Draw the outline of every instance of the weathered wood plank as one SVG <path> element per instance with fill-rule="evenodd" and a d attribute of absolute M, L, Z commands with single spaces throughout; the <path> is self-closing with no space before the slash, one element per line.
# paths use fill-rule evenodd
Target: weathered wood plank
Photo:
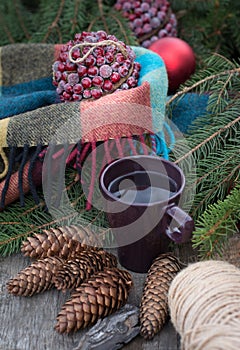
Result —
<path fill-rule="evenodd" d="M 7 258 L 0 258 L 0 315 L 1 319 L 0 326 L 0 350 L 70 350 L 77 346 L 81 337 L 85 331 L 80 331 L 74 334 L 68 335 L 60 335 L 54 329 L 57 314 L 63 304 L 70 294 L 64 294 L 56 290 L 48 291 L 32 297 L 17 297 L 8 294 L 6 290 L 6 282 L 30 263 L 29 259 L 18 254 Z M 142 337 L 138 336 L 130 343 L 124 347 L 124 350 L 175 350 L 179 349 L 177 334 L 169 321 L 160 334 L 151 341 L 145 341 Z M 132 273 L 134 281 L 134 287 L 130 295 L 128 302 L 138 306 L 139 304 L 146 275 Z"/>

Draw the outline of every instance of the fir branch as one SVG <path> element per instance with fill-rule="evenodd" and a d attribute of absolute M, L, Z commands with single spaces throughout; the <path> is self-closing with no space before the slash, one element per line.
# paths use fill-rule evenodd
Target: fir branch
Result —
<path fill-rule="evenodd" d="M 213 139 L 220 136 L 220 134 L 231 128 L 232 128 L 233 125 L 239 123 L 240 121 L 240 116 L 234 120 L 230 122 L 226 125 L 222 127 L 218 130 L 205 139 L 194 147 L 181 157 L 176 160 L 175 163 L 177 164 L 184 160 L 185 159 L 190 156 L 195 152 L 205 145 Z M 198 180 L 199 182 L 199 179 Z"/>
<path fill-rule="evenodd" d="M 10 44 L 14 44 L 15 42 L 15 41 L 11 32 L 7 26 L 4 22 L 3 17 L 0 12 L 0 22 L 1 26 L 0 27 L 2 27 L 4 32 L 6 35 L 8 39 Z M 5 42 L 2 43 L 5 44 Z"/>
<path fill-rule="evenodd" d="M 236 165 L 238 166 L 233 167 L 231 171 L 226 174 L 220 174 L 223 176 L 219 176 L 218 180 L 215 184 L 215 185 L 207 188 L 207 190 L 202 190 L 199 196 L 199 193 L 196 194 L 193 207 L 191 214 L 194 217 L 198 218 L 206 207 L 207 207 L 208 203 L 213 203 L 219 198 L 224 198 L 229 188 L 236 179 L 238 175 L 240 169 L 240 165 Z M 209 175 L 209 171 L 206 175 L 207 178 Z M 199 191 L 199 187 L 198 185 L 197 190 L 198 191 Z M 212 168 L 210 172 L 210 173 L 213 172 Z M 207 184 L 208 182 L 207 180 L 205 179 Z M 199 179 L 196 181 L 200 182 Z M 203 187 L 206 188 L 206 185 Z M 219 174 L 219 172 L 216 173 Z M 203 185 L 202 183 L 200 185 Z"/>
<path fill-rule="evenodd" d="M 178 19 L 178 36 L 189 43 L 193 49 L 197 57 L 198 66 L 204 66 L 203 57 L 213 52 L 217 52 L 229 58 L 238 58 L 240 50 L 240 34 L 238 30 L 235 29 L 239 27 L 239 13 L 240 9 L 239 4 L 234 0 L 220 0 L 222 1 L 209 0 L 205 1 L 201 0 L 185 0 L 181 1 L 177 0 L 171 0 L 171 7 L 176 14 Z"/>
<path fill-rule="evenodd" d="M 58 29 L 59 37 L 59 40 L 57 40 L 61 43 L 62 42 L 61 33 L 59 29 L 58 28 L 59 24 L 60 18 L 62 14 L 65 2 L 65 0 L 61 0 L 60 5 L 58 9 L 58 11 L 55 18 L 54 17 L 54 21 L 49 25 L 48 30 L 44 37 L 42 41 L 43 43 L 47 42 L 47 40 L 49 37 L 51 33 L 54 29 Z"/>
<path fill-rule="evenodd" d="M 18 20 L 19 20 L 20 26 L 22 29 L 24 33 L 27 40 L 30 40 L 31 37 L 30 34 L 27 29 L 24 22 L 24 18 L 23 18 L 17 2 L 16 0 L 13 0 L 14 5 L 16 12 Z"/>
<path fill-rule="evenodd" d="M 110 13 L 109 16 L 114 20 L 115 20 L 118 25 L 120 30 L 123 35 L 124 39 L 124 42 L 128 45 L 130 45 L 130 42 L 128 34 L 119 18 L 114 13 Z"/>
<path fill-rule="evenodd" d="M 117 11 L 112 7 L 107 6 L 106 2 L 101 1 L 96 3 L 92 3 L 92 7 L 89 9 L 89 13 L 88 20 L 89 24 L 86 31 L 95 31 L 105 29 L 108 33 L 116 36 L 120 40 L 124 41 L 128 45 L 139 45 L 135 36 L 130 28 L 128 21 L 122 15 L 119 11 Z"/>
<path fill-rule="evenodd" d="M 51 212 L 46 211 L 46 204 L 43 199 L 37 206 L 30 194 L 25 198 L 25 207 L 20 207 L 19 203 L 17 202 L 10 205 L 0 214 L 0 254 L 6 256 L 18 252 L 21 246 L 22 241 L 36 232 L 42 232 L 42 230 L 58 226 L 71 225 L 71 224 L 95 227 L 96 234 L 109 245 L 112 240 L 112 235 L 106 220 L 105 213 L 94 208 L 90 211 L 86 211 L 86 199 L 81 186 L 80 181 L 77 181 L 76 171 L 71 169 L 67 169 L 66 174 L 66 187 L 64 190 L 67 194 L 71 205 L 70 208 L 62 207 L 61 209 L 55 208 L 51 208 Z M 42 195 L 40 192 L 39 194 L 40 198 Z"/>
<path fill-rule="evenodd" d="M 20 0 L 12 0 L 10 1 L 4 0 L 0 2 L 0 36 L 1 46 L 9 43 L 11 44 L 28 40 L 30 37 L 32 26 L 32 18 L 31 14 L 23 5 Z"/>
<path fill-rule="evenodd" d="M 105 19 L 105 14 L 103 8 L 103 1 L 101 0 L 97 0 L 99 10 L 100 16 L 101 19 L 104 25 L 105 31 L 108 33 L 110 33 L 109 28 Z"/>
<path fill-rule="evenodd" d="M 194 90 L 195 91 L 197 87 L 198 87 L 208 82 L 213 81 L 225 76 L 227 79 L 221 92 L 223 92 L 223 88 L 226 87 L 229 82 L 233 77 L 233 76 L 237 74 L 238 76 L 240 73 L 240 67 L 235 67 L 235 68 L 222 71 L 215 74 L 209 75 L 203 79 L 199 80 L 193 84 L 189 86 L 185 86 L 179 91 L 175 94 L 167 101 L 166 106 L 167 107 L 172 104 L 174 100 L 178 99 L 181 96 Z M 213 55 L 224 58 L 222 56 L 215 54 Z M 191 78 L 196 80 L 196 77 Z M 190 80 L 189 79 L 188 84 L 190 84 Z M 221 94 L 219 94 L 220 98 Z"/>
<path fill-rule="evenodd" d="M 87 28 L 87 31 L 93 31 L 93 28 L 98 21 L 100 20 L 100 17 L 98 16 L 94 16 L 96 17 L 92 18 Z"/>
<path fill-rule="evenodd" d="M 221 255 L 223 251 L 224 246 L 229 238 L 237 232 L 237 223 L 239 219 L 240 215 L 240 185 L 238 184 L 229 194 L 224 201 L 218 201 L 218 202 L 208 206 L 208 207 L 203 214 L 196 223 L 196 228 L 193 234 L 193 238 L 192 240 L 194 248 L 198 248 L 201 259 L 211 258 L 215 256 L 216 254 Z"/>
<path fill-rule="evenodd" d="M 74 15 L 72 21 L 72 23 L 71 32 L 74 33 L 76 32 L 76 30 L 78 22 L 77 17 L 78 19 L 78 13 L 80 10 L 79 5 L 80 7 L 80 3 L 83 1 L 79 0 L 76 0 L 75 2 L 74 11 Z"/>
<path fill-rule="evenodd" d="M 0 222 L 1 231 L 0 236 L 0 255 L 5 256 L 10 255 L 19 251 L 21 244 L 27 237 L 32 235 L 37 232 L 53 227 L 69 225 L 73 224 L 78 225 L 90 226 L 94 225 L 99 228 L 97 233 L 101 239 L 112 240 L 110 229 L 104 225 L 105 217 L 103 218 L 104 214 L 103 212 L 97 211 L 92 210 L 89 218 L 86 218 L 86 211 L 83 207 L 80 211 L 73 211 L 69 213 L 59 211 L 57 215 L 56 219 L 52 220 L 48 213 L 43 213 L 42 217 L 42 221 L 39 220 L 40 212 L 39 208 L 36 212 L 35 218 L 38 217 L 38 222 L 33 220 L 34 224 L 24 221 L 27 220 L 32 220 L 29 218 L 21 216 L 21 221 L 11 222 Z M 101 225 L 98 223 L 101 222 Z M 32 211 L 30 207 L 30 211 Z"/>
<path fill-rule="evenodd" d="M 194 90 L 200 94 L 204 94 L 208 93 L 209 97 L 206 111 L 204 115 L 197 118 L 189 128 L 188 134 L 182 139 L 177 140 L 171 159 L 184 170 L 187 181 L 186 191 L 187 197 L 196 192 L 192 201 L 191 215 L 197 220 L 202 214 L 208 205 L 213 203 L 219 199 L 223 200 L 238 175 L 240 160 L 240 119 L 239 115 L 240 105 L 240 101 L 238 93 L 240 88 L 239 65 L 219 55 L 213 55 L 206 61 L 208 65 L 203 71 L 199 71 L 196 75 L 192 77 L 185 88 L 174 96 L 168 103 L 168 111 L 175 108 L 180 98 L 190 91 Z"/>

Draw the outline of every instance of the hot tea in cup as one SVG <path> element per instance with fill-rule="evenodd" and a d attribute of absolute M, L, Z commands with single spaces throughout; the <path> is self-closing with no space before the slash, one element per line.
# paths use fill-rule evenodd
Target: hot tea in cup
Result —
<path fill-rule="evenodd" d="M 118 255 L 121 265 L 135 272 L 147 272 L 154 258 L 160 254 L 169 251 L 169 245 L 171 241 L 178 243 L 182 243 L 190 240 L 194 226 L 193 219 L 178 206 L 179 200 L 185 185 L 185 178 L 181 169 L 173 163 L 157 156 L 140 155 L 125 157 L 114 161 L 103 170 L 100 177 L 100 188 L 105 200 L 104 206 L 110 226 L 115 236 L 118 247 Z"/>

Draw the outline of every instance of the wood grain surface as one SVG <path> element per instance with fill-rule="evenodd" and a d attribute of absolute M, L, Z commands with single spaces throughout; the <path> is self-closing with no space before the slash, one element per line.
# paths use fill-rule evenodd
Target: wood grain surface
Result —
<path fill-rule="evenodd" d="M 0 258 L 0 315 L 1 319 L 0 326 L 0 350 L 70 350 L 76 347 L 85 331 L 81 330 L 72 335 L 60 335 L 54 329 L 56 321 L 56 317 L 62 305 L 68 297 L 68 293 L 64 294 L 54 289 L 31 297 L 18 297 L 8 294 L 6 287 L 6 282 L 29 264 L 30 260 L 19 254 L 4 258 Z M 159 335 L 155 336 L 152 341 L 145 341 L 142 337 L 138 336 L 128 344 L 123 347 L 124 350 L 177 350 L 180 348 L 179 343 L 179 338 L 174 329 L 170 321 L 169 321 Z M 135 305 L 139 306 L 139 304 L 146 275 L 142 274 L 132 273 L 134 281 L 134 287 L 130 294 L 128 302 Z"/>

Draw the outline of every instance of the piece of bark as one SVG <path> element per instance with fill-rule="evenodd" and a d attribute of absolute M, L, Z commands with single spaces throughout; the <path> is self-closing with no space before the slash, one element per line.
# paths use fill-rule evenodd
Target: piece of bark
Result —
<path fill-rule="evenodd" d="M 100 319 L 83 337 L 77 346 L 73 350 L 116 350 L 121 348 L 129 342 L 139 334 L 140 328 L 138 323 L 139 321 L 139 308 L 133 305 L 127 304 L 118 311 L 111 315 L 103 319 Z"/>

